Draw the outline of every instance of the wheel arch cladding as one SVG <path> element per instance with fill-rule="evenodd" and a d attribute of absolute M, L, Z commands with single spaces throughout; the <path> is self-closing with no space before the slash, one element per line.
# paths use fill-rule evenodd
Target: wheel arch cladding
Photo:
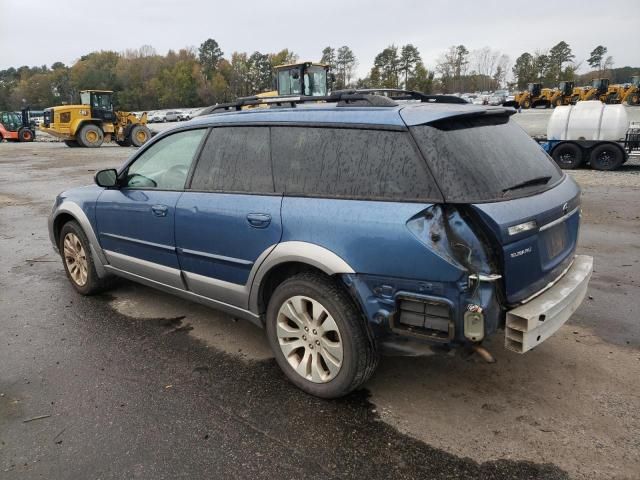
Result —
<path fill-rule="evenodd" d="M 249 309 L 255 313 L 262 313 L 266 307 L 264 302 L 265 282 L 269 281 L 273 287 L 273 281 L 290 272 L 295 272 L 308 269 L 319 271 L 329 276 L 345 273 L 355 273 L 351 266 L 335 253 L 321 246 L 306 242 L 291 241 L 278 244 L 260 266 L 253 280 L 250 296 Z"/>
<path fill-rule="evenodd" d="M 104 270 L 103 265 L 108 264 L 92 225 L 83 209 L 75 203 L 69 201 L 65 201 L 57 207 L 50 225 L 50 233 L 51 239 L 55 246 L 59 249 L 59 236 L 63 225 L 72 220 L 77 222 L 84 232 L 89 242 L 97 274 L 101 278 L 107 275 L 106 271 Z"/>

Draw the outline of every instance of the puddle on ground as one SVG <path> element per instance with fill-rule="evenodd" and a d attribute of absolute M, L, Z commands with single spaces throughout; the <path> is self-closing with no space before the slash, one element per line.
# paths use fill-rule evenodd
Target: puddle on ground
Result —
<path fill-rule="evenodd" d="M 261 360 L 273 357 L 263 330 L 244 320 L 236 319 L 212 309 L 139 285 L 130 282 L 122 281 L 120 285 L 109 293 L 112 297 L 110 304 L 115 310 L 124 315 L 138 319 L 179 319 L 179 325 L 175 326 L 177 333 L 187 333 L 192 336 L 219 350 L 251 360 Z"/>

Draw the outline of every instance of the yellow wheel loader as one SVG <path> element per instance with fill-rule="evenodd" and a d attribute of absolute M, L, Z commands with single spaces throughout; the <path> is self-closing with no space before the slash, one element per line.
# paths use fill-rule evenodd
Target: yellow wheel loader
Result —
<path fill-rule="evenodd" d="M 131 146 L 140 147 L 151 138 L 151 131 L 146 127 L 147 119 L 146 112 L 139 118 L 130 112 L 114 111 L 112 102 L 113 92 L 104 90 L 85 90 L 80 92 L 81 105 L 66 105 L 47 108 L 44 112 L 44 121 L 39 129 L 63 140 L 68 147 L 82 147 L 93 148 L 100 147 L 104 141 L 114 141 L 121 146 Z"/>
<path fill-rule="evenodd" d="M 607 94 L 609 87 L 609 79 L 605 78 L 593 79 L 591 86 L 584 88 L 580 97 L 578 100 L 582 101 L 593 100 L 599 100 L 606 103 L 607 98 Z"/>
<path fill-rule="evenodd" d="M 333 79 L 333 75 L 329 73 L 330 67 L 327 65 L 310 62 L 301 62 L 301 63 L 281 65 L 274 67 L 273 90 L 256 95 L 260 98 L 282 96 L 325 96 L 329 93 Z"/>
<path fill-rule="evenodd" d="M 558 83 L 558 88 L 552 89 L 545 93 L 543 88 L 543 93 L 547 99 L 551 107 L 564 106 L 572 104 L 572 101 L 574 93 L 574 82 L 570 81 L 562 81 Z"/>
<path fill-rule="evenodd" d="M 640 106 L 640 74 L 632 77 L 631 82 L 627 84 L 615 84 L 608 87 L 606 103 L 612 103 L 614 104 L 625 103 L 631 106 Z"/>
<path fill-rule="evenodd" d="M 543 89 L 541 83 L 529 83 L 527 89 L 516 94 L 513 101 L 506 102 L 502 105 L 518 108 L 528 109 L 544 105 L 547 109 L 550 105 L 547 96 L 552 89 Z"/>

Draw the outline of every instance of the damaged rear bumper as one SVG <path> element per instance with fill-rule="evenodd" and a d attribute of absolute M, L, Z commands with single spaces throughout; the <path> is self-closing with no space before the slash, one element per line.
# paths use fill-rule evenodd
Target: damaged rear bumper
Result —
<path fill-rule="evenodd" d="M 505 328 L 505 348 L 518 353 L 524 353 L 538 345 L 555 333 L 570 317 L 584 299 L 593 269 L 593 257 L 578 255 L 566 273 L 551 287 L 526 303 L 507 312 Z"/>

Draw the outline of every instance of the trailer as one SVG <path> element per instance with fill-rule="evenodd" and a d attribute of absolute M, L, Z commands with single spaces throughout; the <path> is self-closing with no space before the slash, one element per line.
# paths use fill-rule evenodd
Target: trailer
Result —
<path fill-rule="evenodd" d="M 549 120 L 546 137 L 534 138 L 562 169 L 576 169 L 588 163 L 595 170 L 616 170 L 629 159 L 629 155 L 635 152 L 640 152 L 640 123 L 628 123 L 626 111 L 622 105 L 605 105 L 598 101 L 585 101 L 573 106 L 557 107 Z"/>

